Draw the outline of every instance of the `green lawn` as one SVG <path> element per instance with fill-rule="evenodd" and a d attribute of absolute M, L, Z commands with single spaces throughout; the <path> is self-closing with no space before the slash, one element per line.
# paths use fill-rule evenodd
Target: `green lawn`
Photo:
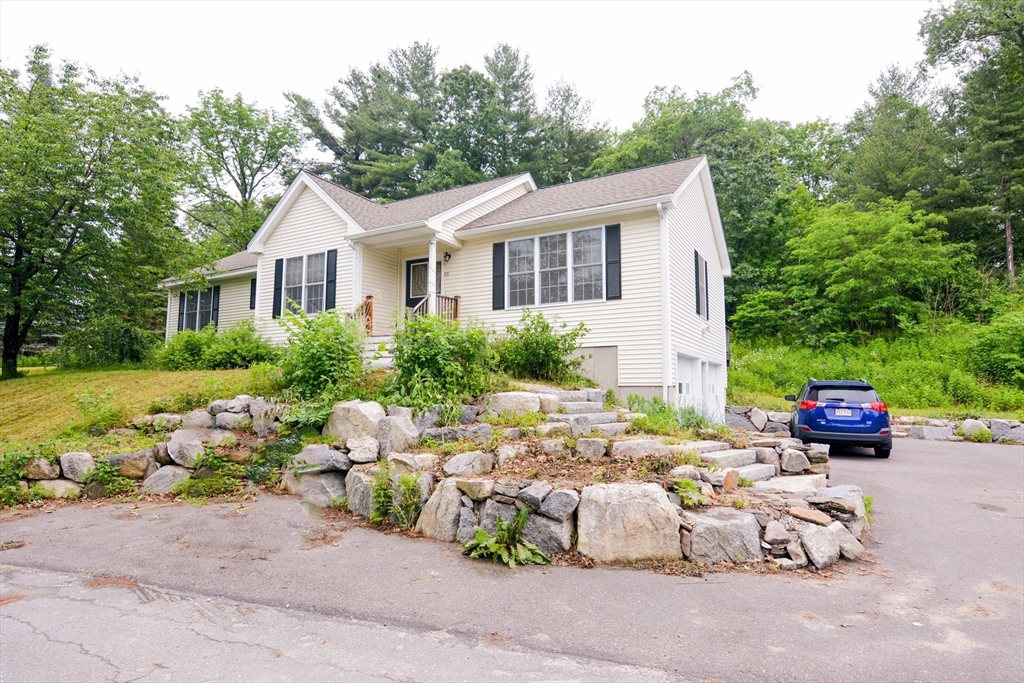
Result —
<path fill-rule="evenodd" d="M 174 372 L 158 370 L 126 369 L 71 371 L 30 368 L 26 377 L 0 382 L 0 441 L 37 442 L 55 437 L 64 429 L 83 420 L 74 398 L 91 387 L 99 395 L 112 389 L 111 402 L 124 410 L 128 417 L 145 414 L 153 401 L 169 401 L 176 396 L 198 392 L 216 393 L 222 397 L 229 397 L 244 390 L 248 379 L 248 370 Z"/>

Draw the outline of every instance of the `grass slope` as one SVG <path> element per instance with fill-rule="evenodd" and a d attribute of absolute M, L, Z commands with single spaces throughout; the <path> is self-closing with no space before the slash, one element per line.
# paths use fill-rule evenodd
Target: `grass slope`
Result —
<path fill-rule="evenodd" d="M 0 382 L 0 440 L 35 442 L 51 438 L 82 419 L 74 397 L 92 387 L 98 395 L 112 389 L 111 402 L 123 408 L 128 416 L 145 414 L 154 401 L 168 401 L 182 394 L 217 393 L 226 398 L 244 389 L 248 378 L 248 370 L 178 372 L 132 369 L 69 371 L 48 370 L 31 372 L 26 377 Z"/>

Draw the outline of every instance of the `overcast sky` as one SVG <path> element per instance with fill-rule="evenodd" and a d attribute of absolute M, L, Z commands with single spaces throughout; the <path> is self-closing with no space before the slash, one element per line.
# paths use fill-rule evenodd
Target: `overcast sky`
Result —
<path fill-rule="evenodd" d="M 145 85 L 167 96 L 169 109 L 178 113 L 195 100 L 197 91 L 217 87 L 279 109 L 286 107 L 282 92 L 290 89 L 321 101 L 327 89 L 350 70 L 385 58 L 389 49 L 421 40 L 439 46 L 442 68 L 468 64 L 482 70 L 483 56 L 501 41 L 530 54 L 539 96 L 557 79 L 572 81 L 593 104 L 594 117 L 623 130 L 641 115 L 643 98 L 655 85 L 678 86 L 687 91 L 718 91 L 744 70 L 751 71 L 761 92 L 751 109 L 755 115 L 797 122 L 821 117 L 844 122 L 865 99 L 868 84 L 890 63 L 912 66 L 923 56 L 917 24 L 931 3 L 918 1 L 854 2 L 509 2 L 408 3 L 282 2 L 57 2 L 0 0 L 0 63 L 21 69 L 30 46 L 47 42 L 58 58 L 73 59 L 107 76 L 121 71 L 139 76 Z"/>

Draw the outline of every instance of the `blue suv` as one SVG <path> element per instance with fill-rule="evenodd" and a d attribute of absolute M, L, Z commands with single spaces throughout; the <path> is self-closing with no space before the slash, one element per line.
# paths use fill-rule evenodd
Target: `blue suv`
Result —
<path fill-rule="evenodd" d="M 849 446 L 872 447 L 877 458 L 888 458 L 891 451 L 892 437 L 887 406 L 880 398 L 872 386 L 864 380 L 852 381 L 822 381 L 811 378 L 803 387 L 798 395 L 786 395 L 785 400 L 798 403 L 790 424 L 791 435 L 805 443 L 810 442 Z"/>

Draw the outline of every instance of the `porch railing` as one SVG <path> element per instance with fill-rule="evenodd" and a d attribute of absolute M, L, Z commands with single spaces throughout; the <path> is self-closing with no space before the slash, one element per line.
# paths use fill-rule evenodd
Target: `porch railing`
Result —
<path fill-rule="evenodd" d="M 454 296 L 436 295 L 437 306 L 436 307 L 436 314 L 445 320 L 450 321 L 458 320 L 459 316 L 460 296 Z M 414 319 L 428 312 L 428 298 L 424 297 L 417 305 L 409 311 L 409 318 Z"/>

